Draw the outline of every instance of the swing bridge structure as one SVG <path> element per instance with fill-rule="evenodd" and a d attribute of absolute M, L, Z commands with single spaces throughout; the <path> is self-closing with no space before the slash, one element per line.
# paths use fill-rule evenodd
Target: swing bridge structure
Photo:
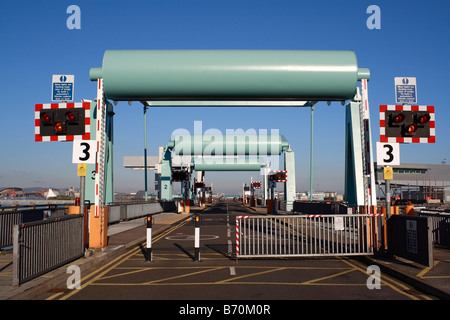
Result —
<path fill-rule="evenodd" d="M 89 215 L 89 248 L 104 248 L 107 243 L 108 204 L 114 201 L 113 175 L 114 149 L 113 129 L 114 101 L 139 101 L 144 107 L 144 115 L 147 108 L 194 107 L 305 107 L 313 109 L 318 101 L 338 101 L 345 105 L 345 194 L 347 203 L 359 213 L 358 219 L 349 220 L 345 217 L 305 222 L 275 219 L 268 221 L 261 217 L 244 218 L 236 221 L 237 234 L 236 253 L 243 254 L 238 245 L 253 238 L 251 246 L 243 245 L 247 256 L 250 248 L 254 248 L 250 256 L 258 252 L 278 252 L 279 245 L 288 240 L 290 249 L 283 249 L 285 254 L 301 253 L 300 240 L 312 237 L 302 235 L 302 226 L 322 235 L 321 242 L 326 238 L 329 245 L 335 247 L 336 241 L 328 240 L 325 231 L 351 242 L 356 250 L 340 250 L 342 254 L 366 254 L 372 252 L 376 231 L 373 208 L 376 203 L 376 196 L 372 189 L 375 184 L 375 171 L 373 167 L 372 143 L 367 83 L 370 77 L 370 70 L 358 67 L 356 54 L 352 51 L 252 50 L 105 50 L 102 67 L 90 69 L 89 76 L 97 85 L 96 99 L 82 104 L 86 128 L 69 136 L 60 135 L 56 138 L 46 138 L 35 141 L 95 140 L 95 163 L 87 164 L 84 198 L 92 204 Z M 173 136 L 160 152 L 157 176 L 160 200 L 173 200 L 172 161 L 174 155 L 191 157 L 188 171 L 196 171 L 201 178 L 206 171 L 266 171 L 270 167 L 264 157 L 284 155 L 284 169 L 288 177 L 284 184 L 284 194 L 287 212 L 292 211 L 295 198 L 296 175 L 294 153 L 285 137 L 280 134 L 243 136 L 235 135 L 196 135 L 181 134 Z M 280 235 L 281 229 L 285 238 L 273 245 L 262 241 L 274 234 Z M 291 241 L 295 238 L 297 242 L 296 249 L 291 248 Z M 68 104 L 62 103 L 62 108 L 74 108 Z M 43 132 L 38 127 L 36 137 Z M 314 219 L 325 219 L 319 214 Z M 145 149 L 144 162 L 148 158 Z M 327 253 L 335 254 L 330 248 Z M 46 120 L 41 117 L 40 124 Z M 350 248 L 347 244 L 340 247 Z"/>

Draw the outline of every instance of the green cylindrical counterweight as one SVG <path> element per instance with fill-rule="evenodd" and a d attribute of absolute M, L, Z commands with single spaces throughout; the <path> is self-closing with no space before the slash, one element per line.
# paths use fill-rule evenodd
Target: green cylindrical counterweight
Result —
<path fill-rule="evenodd" d="M 269 155 L 279 155 L 289 147 L 287 140 L 283 135 L 274 134 L 260 135 L 241 135 L 237 134 L 217 135 L 175 135 L 167 146 L 172 147 L 176 154 L 181 155 L 227 156 L 244 155 L 258 155 L 262 156 Z"/>
<path fill-rule="evenodd" d="M 213 157 L 208 158 L 193 158 L 193 170 L 200 171 L 260 171 L 261 168 L 266 166 L 263 159 L 255 158 L 239 158 Z"/>
<path fill-rule="evenodd" d="M 369 69 L 358 68 L 356 56 L 353 51 L 315 51 L 285 50 L 107 50 L 104 55 L 102 68 L 91 68 L 90 73 L 91 80 L 103 79 L 104 90 L 107 98 L 113 100 L 132 100 L 143 101 L 172 100 L 306 100 L 345 100 L 353 98 L 356 93 L 357 81 L 370 78 Z"/>

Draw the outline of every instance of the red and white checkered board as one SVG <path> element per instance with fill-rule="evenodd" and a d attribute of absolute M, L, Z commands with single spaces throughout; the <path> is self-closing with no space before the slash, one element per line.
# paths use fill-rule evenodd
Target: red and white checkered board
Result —
<path fill-rule="evenodd" d="M 62 103 L 40 104 L 35 104 L 35 141 L 39 142 L 44 141 L 62 141 L 85 140 L 90 140 L 90 102 L 82 102 L 78 103 Z M 40 111 L 44 109 L 64 109 L 67 108 L 85 108 L 85 135 L 71 135 L 49 136 L 40 136 Z"/>
<path fill-rule="evenodd" d="M 275 170 L 277 171 L 272 171 L 272 173 L 283 172 L 281 173 L 286 173 L 286 179 L 287 177 L 287 171 L 285 170 Z M 286 180 L 276 180 L 276 182 L 287 182 L 287 178 Z"/>
<path fill-rule="evenodd" d="M 435 143 L 435 110 L 434 106 L 420 105 L 380 105 L 380 142 L 391 143 Z M 426 138 L 412 137 L 385 137 L 385 128 L 386 124 L 385 113 L 387 111 L 424 111 L 429 112 L 430 116 L 430 137 Z"/>

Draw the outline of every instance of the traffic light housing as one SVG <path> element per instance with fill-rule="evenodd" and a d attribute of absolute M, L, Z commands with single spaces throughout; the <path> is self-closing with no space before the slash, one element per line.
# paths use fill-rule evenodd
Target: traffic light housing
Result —
<path fill-rule="evenodd" d="M 40 132 L 41 136 L 75 135 L 83 135 L 85 132 L 85 121 L 84 116 L 85 110 L 82 108 L 75 108 L 71 109 L 44 109 L 40 111 Z"/>
<path fill-rule="evenodd" d="M 252 184 L 252 188 L 255 189 L 260 189 L 262 188 L 262 184 L 261 181 L 253 181 Z"/>
<path fill-rule="evenodd" d="M 283 182 L 287 182 L 287 171 L 284 171 L 280 170 L 273 173 L 269 176 L 269 181 Z"/>
<path fill-rule="evenodd" d="M 189 181 L 189 172 L 185 170 L 173 170 L 172 173 L 172 181 Z"/>
<path fill-rule="evenodd" d="M 435 143 L 435 131 L 434 110 L 434 106 L 418 106 L 398 105 L 394 106 L 380 105 L 380 142 L 414 143 Z"/>
<path fill-rule="evenodd" d="M 199 188 L 197 189 L 203 188 L 205 187 L 205 183 L 202 181 L 198 182 L 195 182 L 195 188 Z"/>

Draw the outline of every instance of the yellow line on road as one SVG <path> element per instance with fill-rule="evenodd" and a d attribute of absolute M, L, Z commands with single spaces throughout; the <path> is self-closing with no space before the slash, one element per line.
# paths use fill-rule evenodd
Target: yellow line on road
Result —
<path fill-rule="evenodd" d="M 306 281 L 299 284 L 306 285 L 310 285 L 320 281 L 337 277 L 357 270 L 356 268 L 352 268 L 352 269 L 347 270 L 337 273 L 327 276 L 319 278 Z"/>
<path fill-rule="evenodd" d="M 380 280 L 381 282 L 382 283 L 386 285 L 395 291 L 413 300 L 419 300 L 419 298 L 408 293 L 403 290 L 411 290 L 411 288 L 398 281 L 394 279 L 390 278 L 383 274 L 383 275 Z M 358 263 L 354 261 L 350 262 L 348 259 L 339 257 L 339 259 L 350 266 L 351 266 L 357 269 L 367 275 L 366 271 L 367 269 L 362 268 Z M 385 279 L 389 279 L 389 283 L 387 280 Z"/>
<path fill-rule="evenodd" d="M 420 278 L 424 277 L 424 275 L 430 271 L 432 267 L 427 267 L 424 269 L 416 275 L 416 276 Z M 435 266 L 441 261 L 434 261 L 434 266 Z"/>

